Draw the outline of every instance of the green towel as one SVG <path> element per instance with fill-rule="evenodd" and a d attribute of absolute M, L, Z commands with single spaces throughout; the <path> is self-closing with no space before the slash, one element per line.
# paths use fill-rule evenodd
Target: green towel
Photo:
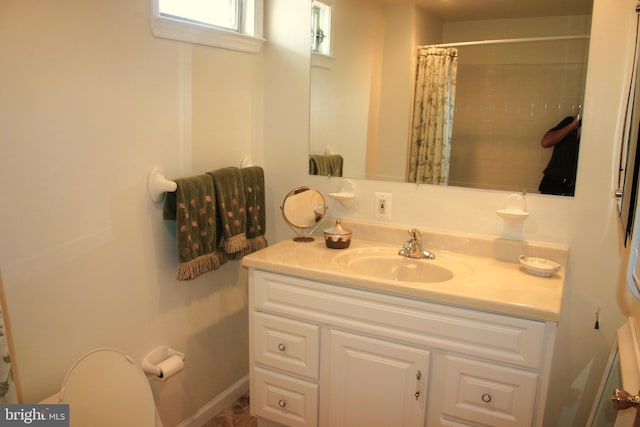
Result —
<path fill-rule="evenodd" d="M 248 245 L 245 249 L 245 255 L 267 247 L 268 244 L 264 236 L 266 228 L 265 194 L 264 181 L 264 172 L 262 168 L 258 166 L 241 168 L 245 190 L 247 222 L 246 234 Z"/>
<path fill-rule="evenodd" d="M 217 269 L 227 261 L 224 254 L 217 250 L 217 228 L 215 194 L 215 190 L 211 176 L 204 174 L 176 180 L 177 188 L 175 192 L 167 193 L 163 213 L 165 219 L 176 220 L 176 229 L 179 260 L 177 279 L 181 281 L 193 279 L 206 272 Z"/>
<path fill-rule="evenodd" d="M 309 174 L 314 175 L 341 177 L 343 173 L 343 157 L 337 154 L 331 155 L 312 155 L 309 156 Z"/>
<path fill-rule="evenodd" d="M 246 199 L 242 173 L 239 168 L 233 167 L 225 167 L 208 173 L 212 176 L 216 194 L 216 201 L 222 232 L 222 244 L 225 254 L 232 259 L 237 259 L 242 257 L 248 245 L 246 234 L 247 215 L 246 214 Z"/>
<path fill-rule="evenodd" d="M 309 175 L 319 175 L 317 158 L 319 156 L 310 154 L 309 157 Z"/>

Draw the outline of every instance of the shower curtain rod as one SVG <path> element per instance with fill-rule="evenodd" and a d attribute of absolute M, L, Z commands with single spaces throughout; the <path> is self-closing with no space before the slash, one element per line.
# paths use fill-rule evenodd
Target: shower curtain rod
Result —
<path fill-rule="evenodd" d="M 521 38 L 505 39 L 487 40 L 463 42 L 458 42 L 428 45 L 420 46 L 421 48 L 432 47 L 453 47 L 468 46 L 492 44 L 520 43 L 533 42 L 560 41 L 580 39 L 588 39 L 590 35 L 573 35 L 571 36 L 561 36 L 539 37 Z"/>

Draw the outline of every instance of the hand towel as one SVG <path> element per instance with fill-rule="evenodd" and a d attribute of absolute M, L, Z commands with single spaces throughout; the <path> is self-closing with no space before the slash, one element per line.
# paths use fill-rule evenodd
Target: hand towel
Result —
<path fill-rule="evenodd" d="M 193 279 L 206 272 L 217 269 L 227 261 L 224 254 L 217 250 L 217 242 L 216 197 L 215 188 L 211 176 L 205 174 L 176 180 L 177 188 L 175 192 L 167 193 L 163 213 L 164 219 L 175 219 L 179 260 L 177 279 L 181 281 Z"/>
<path fill-rule="evenodd" d="M 239 168 L 233 167 L 227 167 L 208 173 L 212 176 L 216 194 L 216 203 L 221 224 L 222 234 L 222 244 L 225 254 L 232 259 L 238 259 L 242 256 L 247 246 L 246 229 L 247 220 L 246 211 L 246 199 L 242 173 Z"/>
<path fill-rule="evenodd" d="M 244 254 L 245 255 L 269 246 L 264 236 L 266 229 L 265 195 L 264 180 L 264 172 L 262 168 L 258 166 L 241 168 L 245 190 L 247 222 L 246 233 L 248 244 Z"/>
<path fill-rule="evenodd" d="M 309 174 L 316 175 L 328 176 L 341 177 L 343 173 L 343 156 L 336 154 L 332 155 L 310 155 L 309 160 Z"/>
<path fill-rule="evenodd" d="M 309 175 L 319 175 L 317 155 L 310 154 L 309 157 Z"/>

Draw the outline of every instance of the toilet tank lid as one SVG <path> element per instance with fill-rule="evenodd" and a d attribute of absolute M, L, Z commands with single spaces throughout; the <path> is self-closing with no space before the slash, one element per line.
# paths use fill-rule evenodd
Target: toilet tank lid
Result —
<path fill-rule="evenodd" d="M 149 382 L 139 365 L 129 356 L 117 349 L 100 348 L 86 354 L 76 361 L 66 374 L 59 395 L 59 403 L 69 403 L 70 425 L 115 426 L 153 426 L 155 418 L 155 406 Z"/>

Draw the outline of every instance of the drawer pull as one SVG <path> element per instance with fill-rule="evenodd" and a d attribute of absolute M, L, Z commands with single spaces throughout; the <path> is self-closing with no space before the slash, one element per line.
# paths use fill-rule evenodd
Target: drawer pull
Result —
<path fill-rule="evenodd" d="M 284 399 L 280 399 L 278 402 L 279 407 L 284 408 L 286 407 L 286 401 Z"/>
<path fill-rule="evenodd" d="M 280 343 L 278 346 L 278 350 L 282 352 L 284 352 L 286 349 L 286 345 L 284 343 Z"/>
<path fill-rule="evenodd" d="M 484 393 L 481 398 L 484 403 L 490 403 L 492 400 L 492 398 L 490 394 L 486 393 Z"/>

